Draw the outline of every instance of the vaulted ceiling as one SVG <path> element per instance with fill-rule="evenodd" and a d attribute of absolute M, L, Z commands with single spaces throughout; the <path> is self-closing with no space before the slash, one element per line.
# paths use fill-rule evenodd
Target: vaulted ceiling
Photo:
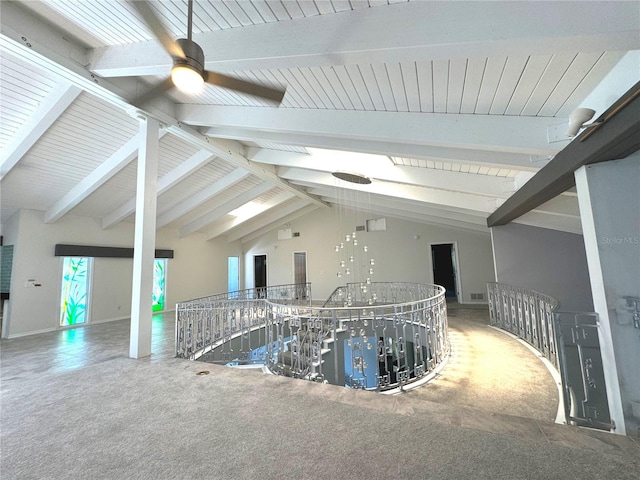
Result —
<path fill-rule="evenodd" d="M 157 225 L 178 228 L 181 236 L 201 231 L 208 237 L 247 240 L 315 209 L 348 205 L 373 214 L 487 233 L 486 218 L 569 142 L 565 132 L 570 112 L 581 105 L 602 111 L 637 80 L 640 69 L 640 5 L 636 2 L 448 2 L 375 0 L 195 0 L 193 38 L 205 50 L 206 68 L 267 86 L 287 88 L 279 107 L 209 84 L 202 93 L 188 96 L 174 90 L 142 107 L 162 122 L 159 156 Z M 71 1 L 0 1 L 0 161 L 2 222 L 23 207 L 42 211 L 46 222 L 55 222 L 68 213 L 100 218 L 104 228 L 134 219 L 140 108 L 128 102 L 169 73 L 171 60 L 127 1 Z M 573 232 L 581 231 L 576 195 L 568 191 L 520 218 L 519 222 Z M 185 37 L 187 1 L 151 1 L 152 7 L 172 36 Z M 336 171 L 359 173 L 373 180 L 369 185 L 349 184 L 330 175 Z"/>

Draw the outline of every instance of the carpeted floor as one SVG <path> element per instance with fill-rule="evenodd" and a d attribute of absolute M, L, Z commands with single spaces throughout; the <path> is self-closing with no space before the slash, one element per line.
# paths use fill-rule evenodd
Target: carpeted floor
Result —
<path fill-rule="evenodd" d="M 555 387 L 535 356 L 514 340 L 483 325 L 484 312 L 452 310 L 450 320 L 455 349 L 450 366 L 432 384 L 406 394 L 388 396 L 173 358 L 173 315 L 154 317 L 153 356 L 142 360 L 128 359 L 128 320 L 1 342 L 0 424 L 1 432 L 0 479 L 281 479 L 412 479 L 637 479 L 640 475 L 640 445 L 632 438 L 552 424 L 556 408 Z M 493 370 L 492 378 L 465 378 L 466 373 Z M 210 375 L 195 375 L 205 368 Z"/>
<path fill-rule="evenodd" d="M 448 364 L 439 377 L 426 388 L 419 388 L 406 394 L 430 401 L 454 405 L 468 406 L 483 410 L 549 421 L 555 421 L 558 404 L 558 389 L 545 365 L 534 358 L 531 351 L 521 343 L 506 337 L 505 333 L 488 326 L 489 317 L 487 308 L 462 308 L 456 303 L 450 303 L 448 307 L 449 328 L 452 351 Z"/>

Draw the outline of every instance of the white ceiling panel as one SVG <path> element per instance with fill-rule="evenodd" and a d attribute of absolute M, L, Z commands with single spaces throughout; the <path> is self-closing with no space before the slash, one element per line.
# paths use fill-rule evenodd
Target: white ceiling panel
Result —
<path fill-rule="evenodd" d="M 472 113 L 484 115 L 489 114 L 495 97 L 497 89 L 501 79 L 507 61 L 507 57 L 491 57 L 484 60 L 486 61 L 482 80 L 481 81 L 480 88 L 476 102 L 476 108 Z"/>
<path fill-rule="evenodd" d="M 421 215 L 414 205 L 402 214 L 423 222 L 442 217 L 437 202 L 442 198 L 442 210 L 451 212 L 454 195 L 467 198 L 485 190 L 501 200 L 568 143 L 547 141 L 547 127 L 566 122 L 570 112 L 601 87 L 604 78 L 618 73 L 618 63 L 628 50 L 640 48 L 638 12 L 630 2 L 583 2 L 567 7 L 564 2 L 493 2 L 485 4 L 454 2 L 430 3 L 399 0 L 195 0 L 193 24 L 194 39 L 205 47 L 206 63 L 215 70 L 268 87 L 287 88 L 279 109 L 260 99 L 208 84 L 200 94 L 184 94 L 172 89 L 164 99 L 141 106 L 169 128 L 159 147 L 158 177 L 178 175 L 184 162 L 204 150 L 215 156 L 204 166 L 197 164 L 158 196 L 158 212 L 171 227 L 206 231 L 197 220 L 233 200 L 250 198 L 246 192 L 265 183 L 271 188 L 253 202 L 273 202 L 288 194 L 297 196 L 289 201 L 323 204 L 312 192 L 327 192 L 318 183 L 330 173 L 325 163 L 316 164 L 310 147 L 390 156 L 399 167 L 394 174 L 374 178 L 385 186 L 370 191 L 394 192 L 400 202 L 404 191 L 423 199 L 417 190 L 429 184 L 429 215 Z M 52 121 L 30 137 L 34 141 L 14 155 L 2 178 L 3 220 L 19 207 L 54 212 L 102 165 L 139 132 L 135 110 L 122 99 L 139 95 L 142 85 L 159 83 L 170 72 L 170 61 L 129 2 L 122 0 L 45 0 L 41 2 L 2 2 L 0 69 L 0 155 L 6 143 L 32 128 L 30 121 L 69 84 L 68 101 L 52 111 Z M 135 159 L 70 207 L 70 213 L 118 221 L 127 214 L 135 194 L 136 163 Z M 185 37 L 187 28 L 187 0 L 152 1 L 149 5 L 173 37 Z M 330 202 L 365 194 L 347 186 Z M 222 229 L 231 217 L 211 220 Z M 180 207 L 201 204 L 177 215 Z M 385 211 L 401 213 L 400 203 Z M 577 23 L 591 26 L 587 31 L 575 28 Z M 471 21 L 459 14 L 474 11 Z M 214 196 L 203 193 L 217 185 Z"/>
<path fill-rule="evenodd" d="M 205 189 L 230 173 L 235 169 L 224 162 L 217 160 L 212 160 L 209 164 L 203 167 L 193 174 L 170 189 L 159 197 L 157 208 L 158 212 L 164 212 L 180 202 Z"/>
<path fill-rule="evenodd" d="M 180 228 L 194 221 L 213 210 L 232 200 L 237 196 L 249 191 L 253 188 L 262 183 L 260 180 L 253 177 L 249 177 L 216 195 L 216 196 L 190 211 L 177 220 L 166 226 L 173 228 Z M 159 213 L 162 210 L 158 209 Z"/>
<path fill-rule="evenodd" d="M 555 116 L 571 96 L 578 86 L 592 70 L 596 64 L 603 56 L 605 52 L 578 53 L 567 69 L 564 74 L 546 100 L 543 106 L 537 115 L 546 116 Z M 574 105 L 571 110 L 578 106 Z"/>
<path fill-rule="evenodd" d="M 134 160 L 115 175 L 108 181 L 71 210 L 70 213 L 79 215 L 103 217 L 122 205 L 135 196 L 136 192 L 137 160 Z"/>
<path fill-rule="evenodd" d="M 246 27 L 279 21 L 284 21 L 388 4 L 383 2 L 360 0 L 342 1 L 320 0 L 196 0 L 194 4 L 193 31 L 195 35 L 204 32 Z M 152 39 L 153 37 L 134 9 L 123 0 L 86 0 L 82 1 L 44 0 L 41 6 L 31 5 L 29 7 L 45 17 L 51 10 L 66 19 L 69 24 L 88 31 L 103 45 L 124 45 Z M 187 24 L 187 6 L 185 1 L 178 0 L 151 1 L 153 10 L 171 34 L 177 38 L 186 38 Z M 92 40 L 91 46 L 96 47 L 101 45 Z"/>
<path fill-rule="evenodd" d="M 193 145 L 173 135 L 167 134 L 160 141 L 158 164 L 158 178 L 160 178 L 171 170 L 175 168 L 197 152 L 200 150 Z"/>
<path fill-rule="evenodd" d="M 585 90 L 589 91 L 600 82 L 624 52 L 601 52 L 588 54 L 577 53 L 554 55 L 515 56 L 492 58 L 476 58 L 343 66 L 278 69 L 262 71 L 232 72 L 236 76 L 268 86 L 287 85 L 287 93 L 281 108 L 293 108 L 367 110 L 396 112 L 451 113 L 465 113 L 503 115 L 556 116 L 567 103 L 573 110 L 582 98 L 574 93 L 588 80 Z M 266 106 L 262 101 L 208 87 L 206 93 L 194 95 L 183 103 L 207 103 L 252 106 Z M 595 68 L 600 61 L 602 68 Z"/>
<path fill-rule="evenodd" d="M 0 50 L 0 149 L 19 131 L 21 126 L 31 117 L 39 105 L 54 88 L 57 82 L 57 78 L 37 67 L 13 56 L 9 56 Z"/>
<path fill-rule="evenodd" d="M 271 142 L 250 142 L 251 145 L 259 147 L 265 149 L 283 151 L 298 153 L 304 154 L 308 154 L 308 150 L 304 147 L 283 145 L 282 144 L 278 144 Z"/>
<path fill-rule="evenodd" d="M 520 171 L 511 169 L 491 168 L 457 162 L 448 162 L 402 157 L 390 157 L 394 165 L 412 166 L 411 167 L 432 169 L 466 173 L 471 173 L 494 176 L 505 177 L 515 177 Z"/>
<path fill-rule="evenodd" d="M 509 56 L 502 72 L 496 91 L 495 91 L 489 113 L 500 115 L 504 114 L 522 75 L 523 70 L 527 64 L 528 57 Z"/>

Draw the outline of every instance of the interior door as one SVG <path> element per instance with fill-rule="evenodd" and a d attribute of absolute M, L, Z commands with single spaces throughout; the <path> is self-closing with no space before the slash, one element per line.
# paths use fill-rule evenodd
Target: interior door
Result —
<path fill-rule="evenodd" d="M 307 269 L 306 252 L 294 252 L 294 282 L 296 285 L 296 299 L 307 299 L 306 283 L 307 285 Z"/>

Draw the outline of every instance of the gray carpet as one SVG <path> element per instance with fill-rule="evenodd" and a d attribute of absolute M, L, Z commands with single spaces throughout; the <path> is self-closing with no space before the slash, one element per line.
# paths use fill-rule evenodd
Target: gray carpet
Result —
<path fill-rule="evenodd" d="M 531 351 L 521 343 L 508 338 L 505 333 L 488 326 L 489 320 L 488 309 L 464 308 L 455 303 L 448 306 L 450 338 L 452 350 L 448 364 L 436 381 L 427 388 L 417 389 L 406 394 L 422 399 L 452 405 L 472 406 L 479 409 L 542 420 L 555 421 L 558 404 L 558 389 L 545 365 L 534 358 Z"/>
<path fill-rule="evenodd" d="M 1 451 L 0 474 L 2 479 L 277 479 L 281 478 L 428 479 L 637 479 L 640 474 L 640 446 L 634 439 L 552 424 L 534 413 L 527 417 L 506 414 L 498 408 L 468 404 L 466 394 L 444 403 L 412 394 L 389 396 L 284 378 L 172 358 L 173 317 L 155 318 L 153 355 L 146 360 L 127 359 L 128 321 L 122 321 L 1 342 Z M 195 375 L 206 368 L 210 375 Z M 522 358 L 536 364 L 536 357 Z"/>

